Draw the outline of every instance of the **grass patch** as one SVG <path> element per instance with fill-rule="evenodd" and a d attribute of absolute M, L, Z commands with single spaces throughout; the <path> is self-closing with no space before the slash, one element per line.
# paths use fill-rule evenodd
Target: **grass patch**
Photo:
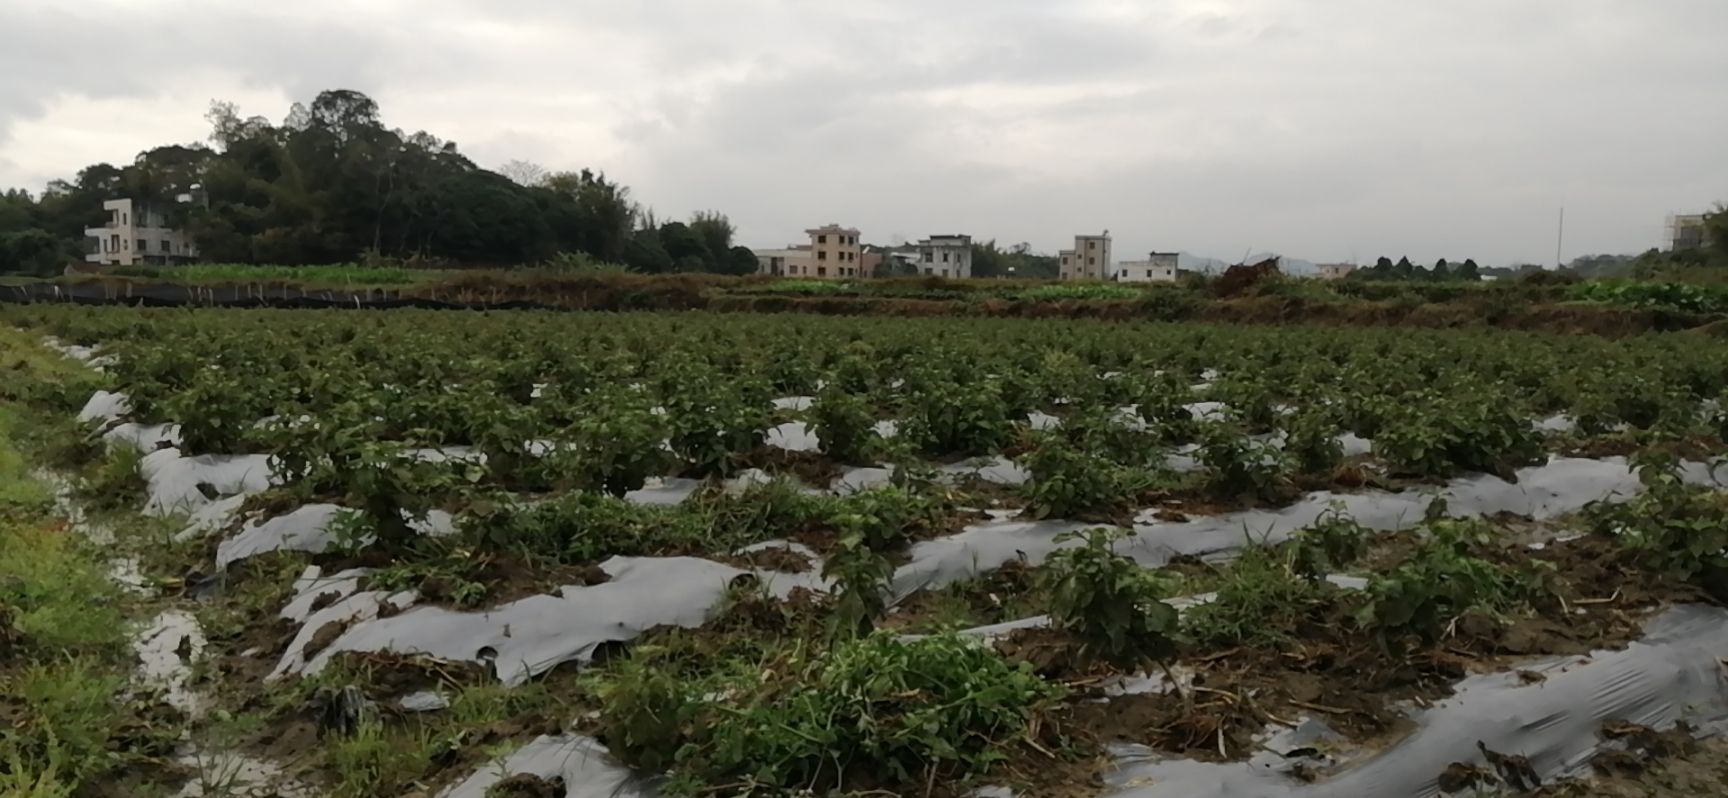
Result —
<path fill-rule="evenodd" d="M 99 460 L 87 467 L 75 490 L 78 498 L 89 508 L 96 511 L 119 511 L 139 508 L 142 504 L 149 485 L 142 474 L 141 465 L 144 454 L 131 445 L 116 445 L 107 448 Z"/>
<path fill-rule="evenodd" d="M 1012 294 L 1009 298 L 1022 301 L 1106 300 L 1134 299 L 1142 295 L 1144 291 L 1132 287 L 1103 283 L 1052 283 L 1030 287 Z"/>
<path fill-rule="evenodd" d="M 129 788 L 145 786 L 179 735 L 179 721 L 157 703 L 126 699 L 132 663 L 127 655 L 128 617 L 120 589 L 109 579 L 103 553 L 54 515 L 53 491 L 33 474 L 30 452 L 39 451 L 51 426 L 35 419 L 66 411 L 83 368 L 48 352 L 19 330 L 0 329 L 0 364 L 10 376 L 0 395 L 0 796 L 62 796 L 85 795 L 103 781 L 123 779 Z"/>

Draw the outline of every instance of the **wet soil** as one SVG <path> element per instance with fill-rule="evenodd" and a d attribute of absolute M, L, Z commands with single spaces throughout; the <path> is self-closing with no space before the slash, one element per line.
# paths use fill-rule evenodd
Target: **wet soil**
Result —
<path fill-rule="evenodd" d="M 744 553 L 715 559 L 720 562 L 744 569 L 754 569 L 796 574 L 810 571 L 813 565 L 811 558 L 803 553 L 781 546 L 771 546 Z"/>
<path fill-rule="evenodd" d="M 843 473 L 844 466 L 819 452 L 811 451 L 793 451 L 763 444 L 745 455 L 744 462 L 747 467 L 754 467 L 775 476 L 791 476 L 804 483 L 816 487 L 825 488 Z"/>
<path fill-rule="evenodd" d="M 1535 656 L 1576 655 L 1619 648 L 1638 637 L 1651 610 L 1706 598 L 1695 588 L 1635 570 L 1612 540 L 1587 537 L 1549 545 L 1538 552 L 1515 545 L 1477 554 L 1512 565 L 1537 558 L 1555 564 L 1560 598 L 1534 615 L 1506 618 L 1471 612 L 1453 620 L 1439 640 L 1373 638 L 1362 633 L 1351 618 L 1362 594 L 1338 590 L 1320 615 L 1307 618 L 1278 645 L 1244 645 L 1224 650 L 1187 647 L 1170 665 L 1185 677 L 1181 691 L 1167 687 L 1143 694 L 1107 696 L 1109 669 L 1083 656 L 1076 641 L 1060 629 L 1018 630 L 996 643 L 1001 653 L 1079 691 L 1066 709 L 1065 723 L 1080 736 L 1100 742 L 1132 742 L 1200 760 L 1239 760 L 1254 753 L 1253 738 L 1269 724 L 1290 726 L 1301 715 L 1320 716 L 1345 738 L 1358 743 L 1382 743 L 1408 730 L 1407 709 L 1450 695 L 1456 683 L 1473 672 L 1517 672 L 1519 663 Z"/>
<path fill-rule="evenodd" d="M 943 621 L 963 620 L 969 626 L 982 626 L 1013 621 L 1025 616 L 1020 613 L 1035 602 L 1039 570 L 1019 561 L 1010 561 L 997 569 L 983 573 L 973 579 L 953 584 L 940 591 L 919 591 L 905 598 L 881 624 L 886 628 L 908 631 L 933 629 Z M 959 609 L 961 618 L 954 617 Z"/>

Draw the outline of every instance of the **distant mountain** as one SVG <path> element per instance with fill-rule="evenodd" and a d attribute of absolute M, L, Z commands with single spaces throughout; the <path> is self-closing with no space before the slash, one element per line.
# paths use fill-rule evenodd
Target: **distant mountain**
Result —
<path fill-rule="evenodd" d="M 1221 272 L 1229 266 L 1229 262 L 1215 258 L 1197 255 L 1186 252 L 1180 252 L 1178 259 L 1178 268 L 1182 270 L 1205 273 L 1216 273 Z"/>

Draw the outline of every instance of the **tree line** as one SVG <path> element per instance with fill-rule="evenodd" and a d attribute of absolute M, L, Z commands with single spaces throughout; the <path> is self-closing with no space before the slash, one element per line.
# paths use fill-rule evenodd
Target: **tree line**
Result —
<path fill-rule="evenodd" d="M 476 166 L 451 143 L 425 132 L 408 133 L 384 125 L 376 102 L 359 91 L 333 90 L 320 93 L 309 106 L 296 103 L 279 125 L 261 116 L 243 117 L 232 103 L 212 103 L 210 144 L 170 145 L 146 150 L 129 165 L 96 164 L 82 169 L 72 180 L 55 180 L 38 197 L 17 188 L 0 195 L 0 271 L 46 273 L 82 257 L 85 229 L 105 223 L 104 201 L 124 197 L 151 204 L 194 237 L 205 260 L 240 263 L 323 264 L 382 259 L 439 265 L 508 266 L 549 262 L 612 263 L 645 273 L 682 272 L 749 273 L 757 266 L 752 252 L 733 243 L 735 228 L 723 213 L 702 211 L 686 221 L 663 221 L 631 199 L 629 189 L 592 170 L 552 173 L 517 163 L 506 169 L 517 179 Z"/>
<path fill-rule="evenodd" d="M 1482 277 L 1482 269 L 1472 258 L 1455 265 L 1444 258 L 1439 259 L 1431 268 L 1411 263 L 1408 257 L 1402 257 L 1396 262 L 1382 255 L 1373 266 L 1358 269 L 1350 273 L 1349 279 L 1373 281 L 1479 281 Z"/>

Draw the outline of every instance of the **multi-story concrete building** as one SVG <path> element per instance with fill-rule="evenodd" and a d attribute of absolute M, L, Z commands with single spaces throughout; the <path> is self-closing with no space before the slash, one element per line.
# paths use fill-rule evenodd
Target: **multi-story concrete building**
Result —
<path fill-rule="evenodd" d="M 922 275 L 957 278 L 970 278 L 972 274 L 972 238 L 968 235 L 934 235 L 919 242 L 917 267 Z"/>
<path fill-rule="evenodd" d="M 183 231 L 169 227 L 165 215 L 148 204 L 127 199 L 104 201 L 103 208 L 110 215 L 103 227 L 86 229 L 86 261 L 106 265 L 128 266 L 142 264 L 167 264 L 195 260 L 198 255 L 196 246 Z"/>
<path fill-rule="evenodd" d="M 1316 277 L 1323 280 L 1338 280 L 1346 278 L 1357 269 L 1356 264 L 1345 263 L 1331 263 L 1327 264 L 1319 264 L 1317 268 Z"/>
<path fill-rule="evenodd" d="M 757 273 L 762 274 L 829 279 L 853 279 L 874 276 L 874 271 L 881 261 L 881 256 L 865 257 L 865 248 L 860 244 L 859 230 L 832 224 L 807 231 L 811 243 L 775 249 L 754 249 L 758 264 Z"/>
<path fill-rule="evenodd" d="M 1152 252 L 1146 261 L 1128 261 L 1117 264 L 1113 274 L 1113 280 L 1120 282 L 1175 282 L 1178 275 L 1179 254 L 1172 252 Z"/>
<path fill-rule="evenodd" d="M 1701 249 L 1706 245 L 1706 235 L 1705 214 L 1684 214 L 1671 216 L 1669 222 L 1670 251 L 1683 251 Z"/>
<path fill-rule="evenodd" d="M 810 245 L 788 249 L 799 254 L 784 257 L 783 265 L 786 275 L 824 279 L 854 279 L 873 276 L 864 266 L 858 230 L 832 224 L 805 231 L 810 238 Z"/>
<path fill-rule="evenodd" d="M 1111 238 L 1107 230 L 1101 235 L 1076 235 L 1074 249 L 1059 251 L 1059 277 L 1063 280 L 1104 280 L 1112 265 Z"/>

